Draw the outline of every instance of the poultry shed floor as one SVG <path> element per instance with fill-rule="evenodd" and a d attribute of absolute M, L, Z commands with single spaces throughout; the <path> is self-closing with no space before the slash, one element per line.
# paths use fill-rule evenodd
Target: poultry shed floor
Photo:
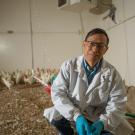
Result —
<path fill-rule="evenodd" d="M 50 97 L 43 89 L 43 87 L 38 84 L 30 86 L 23 85 L 19 85 L 9 90 L 5 88 L 0 88 L 0 135 L 55 135 L 57 134 L 56 131 L 48 122 L 43 116 L 43 113 L 44 109 L 49 107 L 52 106 L 51 98 Z M 133 119 L 133 121 L 130 120 L 133 126 L 135 123 Z M 135 135 L 135 133 L 132 134 Z"/>
<path fill-rule="evenodd" d="M 29 86 L 19 85 L 9 90 L 5 88 L 4 88 L 0 90 L 0 135 L 56 135 L 56 131 L 47 121 L 43 116 L 43 113 L 44 109 L 49 107 L 52 106 L 52 103 L 48 94 L 43 91 L 43 87 L 38 85 L 36 86 Z"/>

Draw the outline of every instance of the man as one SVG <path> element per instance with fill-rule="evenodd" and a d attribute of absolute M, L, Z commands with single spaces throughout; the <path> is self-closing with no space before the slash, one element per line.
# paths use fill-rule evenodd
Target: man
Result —
<path fill-rule="evenodd" d="M 126 97 L 125 88 L 122 81 L 121 77 L 118 72 L 113 66 L 103 59 L 104 54 L 107 52 L 108 48 L 109 39 L 107 34 L 104 30 L 99 28 L 95 28 L 88 33 L 83 43 L 83 56 L 80 56 L 68 61 L 64 62 L 57 77 L 54 82 L 52 88 L 51 95 L 54 107 L 45 110 L 44 116 L 49 119 L 52 125 L 56 127 L 61 135 L 73 135 L 74 131 L 71 125 L 71 122 L 75 123 L 76 131 L 78 135 L 110 135 L 114 134 L 121 135 L 127 135 L 131 134 L 132 128 L 128 123 L 123 117 L 123 113 L 122 112 L 124 109 L 126 101 Z"/>

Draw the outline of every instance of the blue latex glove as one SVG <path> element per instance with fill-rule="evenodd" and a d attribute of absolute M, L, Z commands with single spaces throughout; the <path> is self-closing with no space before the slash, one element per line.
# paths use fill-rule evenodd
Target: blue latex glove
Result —
<path fill-rule="evenodd" d="M 76 127 L 78 135 L 92 135 L 91 125 L 90 127 L 90 125 L 84 117 L 85 116 L 81 115 L 77 117 L 76 123 Z"/>
<path fill-rule="evenodd" d="M 92 132 L 93 134 L 91 135 L 100 135 L 102 130 L 104 129 L 104 125 L 102 121 L 99 120 L 95 121 L 92 125 Z"/>

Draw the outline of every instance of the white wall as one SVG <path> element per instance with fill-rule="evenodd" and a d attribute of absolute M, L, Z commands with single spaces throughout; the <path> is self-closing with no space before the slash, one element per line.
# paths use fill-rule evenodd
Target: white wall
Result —
<path fill-rule="evenodd" d="M 34 55 L 35 65 L 38 67 L 54 67 L 59 68 L 63 61 L 70 58 L 74 57 L 81 54 L 80 36 L 79 38 L 78 34 L 72 33 L 57 33 L 51 34 L 47 33 L 41 34 L 41 33 L 39 34 L 35 34 L 34 37 Z"/>
<path fill-rule="evenodd" d="M 126 37 L 127 42 L 126 40 L 127 44 L 127 47 L 128 51 L 127 49 L 128 63 L 128 76 L 129 74 L 128 80 L 131 85 L 135 85 L 135 59 L 134 61 L 135 55 L 135 50 L 134 52 L 135 48 L 135 36 L 134 38 L 135 32 L 135 18 L 131 19 L 129 22 L 128 20 L 125 24 L 126 28 L 127 39 Z"/>
<path fill-rule="evenodd" d="M 28 0 L 0 0 L 0 43 L 0 69 L 9 70 L 9 71 L 15 69 L 19 68 L 22 69 L 26 67 L 27 68 L 31 68 L 31 53 L 30 36 L 29 17 L 29 11 L 28 4 Z M 8 34 L 7 31 L 9 30 L 13 30 L 15 32 L 12 34 Z"/>
<path fill-rule="evenodd" d="M 135 56 L 134 52 L 135 48 L 134 44 L 135 44 L 134 40 L 135 28 L 135 9 L 134 11 L 135 1 L 133 0 L 119 0 L 121 1 L 114 0 L 114 5 L 115 3 L 118 10 L 119 8 L 119 13 L 118 11 L 116 12 L 117 22 L 113 27 L 108 28 L 108 31 L 111 36 L 111 40 L 113 44 L 110 45 L 113 46 L 115 45 L 113 53 L 115 55 L 117 55 L 117 58 L 112 60 L 112 61 L 116 66 L 122 75 L 126 80 L 126 82 L 130 85 L 135 85 L 135 73 L 134 71 L 135 67 L 135 63 L 133 59 Z M 117 46 L 122 46 L 120 47 Z M 120 5 L 122 6 L 119 6 Z M 120 53 L 117 53 L 118 52 Z"/>
<path fill-rule="evenodd" d="M 19 33 L 9 34 L 4 33 L 0 34 L 0 69 L 2 69 L 8 71 L 12 71 L 14 69 L 20 69 L 31 68 L 31 53 L 30 38 L 30 34 L 25 33 L 24 35 L 23 33 L 17 34 Z"/>
<path fill-rule="evenodd" d="M 30 0 L 0 0 L 0 18 L 2 18 L 0 21 L 0 69 L 2 69 L 10 71 L 14 70 L 18 68 L 24 69 L 29 68 L 45 67 L 59 67 L 64 60 L 81 54 L 81 43 L 82 35 L 78 33 L 81 29 L 80 19 L 79 14 L 74 13 L 65 11 L 58 10 L 57 5 L 57 0 L 31 0 L 31 15 L 32 27 L 33 35 L 32 33 L 34 66 L 32 64 L 32 57 L 31 38 L 30 27 L 31 29 L 30 22 L 30 11 L 29 4 Z M 8 34 L 7 31 L 12 30 L 15 32 L 12 34 Z"/>
<path fill-rule="evenodd" d="M 109 35 L 110 39 L 109 49 L 105 57 L 111 63 L 116 67 L 128 84 L 135 85 L 135 73 L 134 71 L 135 67 L 135 63 L 133 59 L 135 56 L 134 52 L 135 48 L 134 42 L 135 28 L 135 9 L 134 11 L 135 1 L 133 0 L 113 0 L 113 4 L 117 7 L 116 14 L 116 24 L 109 19 L 103 20 L 103 17 L 107 15 L 109 11 L 108 11 L 101 15 L 96 15 L 90 14 L 87 10 L 82 12 L 82 22 L 80 20 L 79 14 L 71 12 L 60 10 L 57 9 L 57 0 L 31 0 L 31 4 L 32 16 L 31 16 L 33 35 L 32 33 L 34 60 L 34 68 L 41 67 L 59 67 L 64 60 L 81 54 L 81 47 L 82 35 L 79 33 L 82 29 L 81 23 L 83 23 L 84 35 L 90 30 L 96 27 L 100 27 L 106 29 Z M 0 0 L 0 58 L 0 69 L 10 70 L 14 70 L 17 68 L 25 69 L 26 68 L 32 68 L 32 53 L 31 42 L 30 23 L 29 0 Z M 12 30 L 15 32 L 12 34 L 8 34 L 7 31 Z"/>
<path fill-rule="evenodd" d="M 59 68 L 63 61 L 70 58 L 81 54 L 81 36 L 79 32 L 81 28 L 79 14 L 74 13 L 65 11 L 58 10 L 57 5 L 57 0 L 33 0 L 32 5 L 33 24 L 34 38 L 34 53 L 35 67 L 39 66 L 48 67 L 55 67 Z"/>

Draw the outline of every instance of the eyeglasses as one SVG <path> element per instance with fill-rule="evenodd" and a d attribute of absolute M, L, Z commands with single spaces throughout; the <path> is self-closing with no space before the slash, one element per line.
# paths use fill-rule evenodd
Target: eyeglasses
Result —
<path fill-rule="evenodd" d="M 104 49 L 102 48 L 107 47 L 107 44 L 103 43 L 99 43 L 91 41 L 86 41 L 88 44 L 87 43 L 88 47 L 95 47 L 95 46 L 99 49 Z"/>

